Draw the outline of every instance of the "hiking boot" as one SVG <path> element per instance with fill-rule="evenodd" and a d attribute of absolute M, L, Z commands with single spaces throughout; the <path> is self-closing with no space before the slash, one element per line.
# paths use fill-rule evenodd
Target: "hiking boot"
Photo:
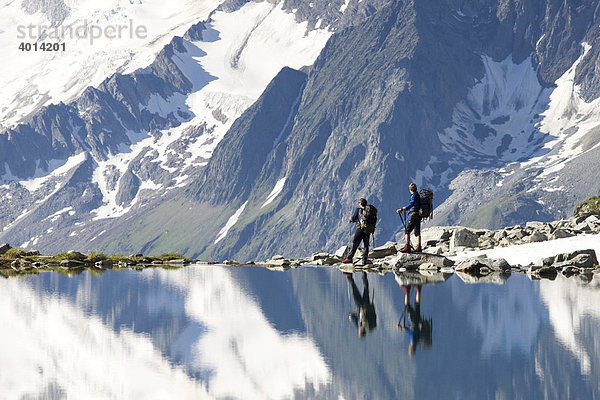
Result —
<path fill-rule="evenodd" d="M 412 250 L 412 246 L 408 244 L 405 244 L 400 250 L 400 252 L 405 253 L 410 253 Z"/>
<path fill-rule="evenodd" d="M 422 252 L 422 248 L 420 244 L 418 244 L 414 249 L 413 251 L 416 252 Z"/>

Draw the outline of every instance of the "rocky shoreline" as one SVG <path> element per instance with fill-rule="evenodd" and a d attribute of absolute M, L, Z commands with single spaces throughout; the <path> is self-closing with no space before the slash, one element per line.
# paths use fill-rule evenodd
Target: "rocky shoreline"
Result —
<path fill-rule="evenodd" d="M 99 271 L 110 269 L 119 269 L 132 268 L 141 269 L 151 267 L 157 267 L 176 268 L 191 264 L 195 262 L 176 253 L 170 253 L 159 256 L 146 256 L 139 254 L 127 256 L 119 255 L 106 256 L 102 253 L 96 252 L 86 255 L 76 251 L 72 251 L 54 255 L 43 255 L 39 252 L 14 248 L 7 244 L 1 244 L 0 249 L 0 275 L 6 277 L 32 274 L 43 271 L 56 271 L 73 275 L 88 269 Z"/>
<path fill-rule="evenodd" d="M 587 214 L 572 217 L 564 220 L 549 222 L 529 222 L 522 226 L 518 225 L 497 230 L 475 229 L 459 226 L 435 226 L 422 230 L 423 253 L 399 253 L 403 243 L 390 242 L 369 251 L 369 262 L 366 266 L 358 263 L 362 258 L 360 248 L 355 256 L 353 265 L 340 263 L 347 246 L 342 246 L 333 255 L 321 250 L 304 259 L 287 259 L 279 255 L 263 262 L 240 264 L 234 261 L 224 261 L 229 265 L 256 265 L 274 269 L 286 269 L 304 265 L 317 265 L 338 266 L 343 272 L 352 272 L 356 270 L 379 273 L 396 272 L 419 272 L 423 276 L 431 276 L 437 273 L 458 273 L 463 280 L 482 282 L 504 280 L 511 272 L 526 273 L 533 279 L 555 279 L 559 273 L 568 276 L 600 274 L 598 259 L 594 249 L 584 249 L 540 258 L 537 262 L 528 265 L 510 264 L 503 258 L 491 258 L 485 255 L 465 256 L 471 252 L 515 245 L 540 242 L 571 237 L 584 234 L 597 234 L 600 242 L 600 216 L 595 214 Z"/>
<path fill-rule="evenodd" d="M 248 261 L 243 264 L 229 259 L 221 263 L 230 266 L 256 266 L 279 270 L 285 270 L 303 265 L 328 266 L 338 267 L 345 272 L 362 271 L 378 273 L 417 273 L 421 278 L 441 273 L 448 274 L 457 273 L 464 280 L 472 282 L 491 282 L 503 281 L 513 272 L 526 273 L 533 279 L 555 279 L 559 273 L 568 276 L 583 276 L 600 273 L 598 259 L 594 249 L 583 249 L 540 258 L 538 262 L 527 265 L 511 265 L 503 258 L 491 258 L 485 255 L 468 256 L 469 252 L 521 244 L 534 243 L 586 234 L 597 234 L 600 242 L 600 216 L 596 214 L 587 214 L 552 222 L 529 222 L 522 226 L 518 225 L 497 230 L 475 229 L 459 226 L 435 226 L 422 230 L 422 240 L 425 252 L 419 253 L 400 253 L 403 243 L 390 242 L 369 251 L 369 263 L 363 266 L 357 262 L 363 258 L 360 248 L 355 256 L 353 264 L 342 264 L 342 258 L 348 246 L 342 246 L 333 254 L 323 251 L 317 252 L 306 258 L 292 259 L 277 255 L 263 262 Z M 119 255 L 107 256 L 97 252 L 87 255 L 74 251 L 51 256 L 43 255 L 36 251 L 20 250 L 5 244 L 0 246 L 0 274 L 6 277 L 48 270 L 55 270 L 71 273 L 79 273 L 86 269 L 100 270 L 130 268 L 169 267 L 175 268 L 193 264 L 214 264 L 218 263 L 188 259 L 176 253 L 167 254 L 157 257 L 145 256 L 141 254 L 126 256 Z"/>

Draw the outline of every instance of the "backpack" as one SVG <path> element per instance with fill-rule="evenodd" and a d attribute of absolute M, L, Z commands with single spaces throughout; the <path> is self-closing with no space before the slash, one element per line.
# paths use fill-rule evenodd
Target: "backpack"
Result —
<path fill-rule="evenodd" d="M 362 209 L 362 213 L 360 217 L 360 228 L 367 233 L 374 234 L 377 221 L 377 208 L 370 204 L 369 204 Z"/>
<path fill-rule="evenodd" d="M 433 192 L 428 189 L 423 189 L 419 191 L 420 202 L 421 200 L 420 216 L 423 218 L 433 218 Z"/>

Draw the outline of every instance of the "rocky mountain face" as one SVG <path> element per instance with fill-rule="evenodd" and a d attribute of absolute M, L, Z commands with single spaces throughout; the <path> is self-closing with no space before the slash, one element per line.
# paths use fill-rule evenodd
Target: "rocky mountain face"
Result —
<path fill-rule="evenodd" d="M 554 138 L 542 128 L 549 118 L 542 115 L 551 101 L 554 83 L 579 59 L 586 29 L 597 14 L 593 1 L 576 5 L 557 2 L 538 3 L 482 2 L 457 6 L 453 3 L 396 2 L 361 25 L 334 34 L 310 70 L 293 123 L 268 158 L 252 158 L 252 171 L 262 171 L 255 182 L 230 176 L 229 165 L 209 163 L 208 175 L 200 179 L 192 198 L 213 205 L 231 201 L 231 182 L 247 182 L 251 185 L 237 196 L 233 210 L 246 203 L 242 215 L 256 214 L 227 233 L 232 238 L 207 246 L 206 256 L 263 255 L 273 242 L 278 244 L 281 253 L 296 254 L 321 247 L 330 248 L 347 240 L 349 229 L 346 220 L 358 197 L 364 196 L 379 207 L 381 218 L 377 235 L 384 240 L 393 237 L 400 227 L 393 210 L 407 202 L 407 184 L 412 181 L 435 188 L 437 202 L 446 199 L 433 223 L 453 223 L 462 219 L 471 225 L 494 228 L 528 220 L 548 220 L 600 189 L 591 179 L 580 178 L 579 184 L 552 191 L 547 182 L 555 188 L 584 165 L 593 164 L 585 153 L 565 165 L 560 177 L 535 164 L 528 164 L 535 156 L 548 161 L 564 150 L 561 146 L 547 147 Z M 285 183 L 270 211 L 263 211 L 262 205 L 276 181 L 285 178 Z M 262 131 L 247 124 L 247 130 L 232 128 L 228 134 L 247 143 Z M 214 159 L 233 159 L 238 148 L 223 143 L 215 151 Z M 582 85 L 588 74 L 581 67 L 575 68 L 575 81 Z M 210 176 L 228 176 L 221 183 Z M 595 134 L 593 130 L 585 135 L 590 141 Z M 586 148 L 594 152 L 595 141 Z M 589 51 L 582 57 L 589 62 Z"/>
<path fill-rule="evenodd" d="M 460 224 L 492 229 L 533 220 L 547 221 L 562 217 L 579 201 L 600 192 L 600 183 L 591 171 L 598 168 L 600 109 L 597 75 L 600 6 L 594 1 L 371 1 L 301 2 L 289 0 L 280 2 L 223 2 L 207 20 L 196 24 L 182 37 L 174 37 L 149 66 L 129 74 L 115 74 L 69 103 L 47 106 L 23 123 L 0 134 L 0 192 L 2 208 L 0 240 L 53 252 L 66 248 L 155 253 L 177 251 L 203 259 L 258 258 L 280 253 L 295 257 L 321 248 L 331 250 L 348 241 L 352 227 L 346 222 L 359 197 L 365 197 L 380 210 L 376 241 L 394 240 L 402 225 L 393 211 L 407 202 L 409 182 L 435 189 L 435 224 Z"/>

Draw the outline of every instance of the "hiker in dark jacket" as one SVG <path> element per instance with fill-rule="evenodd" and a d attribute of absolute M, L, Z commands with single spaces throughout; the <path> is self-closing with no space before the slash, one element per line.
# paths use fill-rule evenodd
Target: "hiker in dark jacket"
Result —
<path fill-rule="evenodd" d="M 413 251 L 418 252 L 422 252 L 420 229 L 421 231 L 421 217 L 419 212 L 421 208 L 421 200 L 415 183 L 411 183 L 409 186 L 409 190 L 411 194 L 410 201 L 406 206 L 397 210 L 398 215 L 405 210 L 409 210 L 410 217 L 405 228 L 405 233 L 406 245 L 399 251 L 407 253 Z M 414 230 L 418 245 L 413 250 L 410 240 L 410 233 Z"/>
<path fill-rule="evenodd" d="M 354 214 L 350 218 L 350 222 L 357 222 L 357 228 L 353 240 L 353 245 L 350 253 L 349 253 L 347 258 L 343 260 L 343 263 L 352 263 L 354 255 L 357 250 L 360 243 L 362 241 L 364 245 L 363 262 L 364 266 L 368 263 L 369 241 L 369 234 L 365 230 L 360 227 L 360 219 L 362 212 L 363 208 L 367 206 L 367 200 L 362 197 L 359 201 L 359 207 L 355 210 Z"/>

